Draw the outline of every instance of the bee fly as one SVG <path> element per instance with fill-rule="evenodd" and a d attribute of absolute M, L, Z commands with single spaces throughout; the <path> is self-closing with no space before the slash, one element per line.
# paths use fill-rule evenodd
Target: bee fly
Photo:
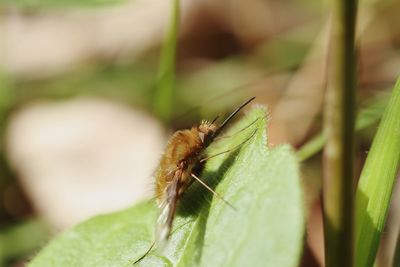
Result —
<path fill-rule="evenodd" d="M 168 239 L 176 209 L 177 203 L 185 190 L 195 181 L 197 181 L 204 186 L 214 194 L 223 200 L 223 198 L 214 191 L 197 176 L 200 173 L 205 161 L 211 157 L 205 157 L 205 150 L 221 132 L 224 128 L 239 111 L 253 100 L 256 97 L 252 97 L 241 105 L 228 116 L 219 126 L 215 124 L 217 117 L 211 122 L 203 121 L 197 126 L 193 126 L 191 129 L 176 131 L 170 139 L 164 154 L 161 159 L 159 167 L 156 173 L 156 194 L 158 207 L 160 211 L 157 221 L 156 230 L 156 244 L 162 246 Z"/>
<path fill-rule="evenodd" d="M 158 248 L 163 248 L 169 237 L 173 220 L 175 215 L 177 204 L 183 193 L 194 181 L 198 182 L 226 203 L 233 208 L 229 203 L 198 177 L 206 160 L 218 155 L 232 151 L 232 149 L 207 157 L 205 153 L 206 148 L 217 138 L 224 128 L 241 109 L 256 98 L 252 97 L 241 105 L 235 110 L 219 125 L 215 123 L 218 118 L 218 115 L 212 122 L 202 121 L 199 126 L 194 126 L 190 129 L 176 131 L 169 140 L 165 152 L 162 157 L 156 175 L 156 197 L 159 210 L 159 214 L 156 224 L 155 241 L 148 251 L 137 262 L 144 258 L 155 244 Z"/>

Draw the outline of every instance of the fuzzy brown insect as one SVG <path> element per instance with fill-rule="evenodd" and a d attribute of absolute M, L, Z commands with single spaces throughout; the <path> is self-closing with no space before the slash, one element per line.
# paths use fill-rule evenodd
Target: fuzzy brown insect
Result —
<path fill-rule="evenodd" d="M 216 117 L 212 122 L 202 121 L 199 126 L 194 126 L 190 129 L 175 132 L 169 141 L 156 173 L 156 194 L 158 206 L 160 212 L 157 220 L 156 229 L 156 239 L 155 243 L 159 247 L 163 247 L 168 239 L 175 214 L 177 204 L 183 193 L 194 181 L 198 181 L 209 190 L 223 200 L 223 199 L 198 177 L 203 167 L 204 162 L 211 157 L 206 157 L 205 152 L 206 148 L 210 145 L 223 129 L 240 110 L 256 97 L 252 97 L 241 105 L 235 110 L 219 125 L 215 125 Z"/>

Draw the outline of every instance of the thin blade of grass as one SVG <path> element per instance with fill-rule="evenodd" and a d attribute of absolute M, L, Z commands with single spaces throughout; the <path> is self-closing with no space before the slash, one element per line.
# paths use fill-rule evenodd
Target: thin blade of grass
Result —
<path fill-rule="evenodd" d="M 176 83 L 175 78 L 176 54 L 177 40 L 179 29 L 180 5 L 179 0 L 173 0 L 172 3 L 171 15 L 169 27 L 164 43 L 161 56 L 161 61 L 159 67 L 158 78 L 158 82 L 154 97 L 154 110 L 157 116 L 167 123 L 171 118 L 175 85 Z"/>
<path fill-rule="evenodd" d="M 355 266 L 360 267 L 373 266 L 381 236 L 386 219 L 395 180 L 399 169 L 400 159 L 400 79 L 398 79 L 373 142 L 361 174 L 356 193 L 356 241 Z"/>

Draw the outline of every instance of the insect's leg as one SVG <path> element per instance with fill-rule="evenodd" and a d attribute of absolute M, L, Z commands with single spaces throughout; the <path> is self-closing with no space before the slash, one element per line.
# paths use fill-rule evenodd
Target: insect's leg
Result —
<path fill-rule="evenodd" d="M 202 162 L 200 161 L 192 170 L 191 174 L 196 175 L 198 177 L 202 173 L 204 166 L 204 162 Z M 195 180 L 190 180 L 189 183 L 188 183 L 186 188 L 188 188 L 192 185 Z"/>
<path fill-rule="evenodd" d="M 155 244 L 155 242 L 152 243 L 152 244 L 146 252 L 147 253 L 145 253 L 138 259 L 134 262 L 133 261 L 133 265 L 135 265 L 147 256 L 150 252 L 154 246 Z"/>
<path fill-rule="evenodd" d="M 220 152 L 213 155 L 207 157 L 200 160 L 201 163 L 206 161 L 214 157 L 227 153 L 229 153 L 239 148 L 244 144 L 250 140 L 255 134 L 257 130 L 256 130 L 251 134 L 252 135 L 238 145 L 232 148 L 225 151 Z"/>
<path fill-rule="evenodd" d="M 232 137 L 244 131 L 250 127 L 251 126 L 255 124 L 259 119 L 263 118 L 264 117 L 259 117 L 257 118 L 252 122 L 240 130 L 230 135 L 225 135 L 217 137 L 215 140 L 218 140 Z"/>
<path fill-rule="evenodd" d="M 236 208 L 230 203 L 226 200 L 219 194 L 216 192 L 209 186 L 198 177 L 192 173 L 191 176 L 201 184 L 207 189 L 223 201 L 229 206 L 233 209 L 236 210 Z"/>

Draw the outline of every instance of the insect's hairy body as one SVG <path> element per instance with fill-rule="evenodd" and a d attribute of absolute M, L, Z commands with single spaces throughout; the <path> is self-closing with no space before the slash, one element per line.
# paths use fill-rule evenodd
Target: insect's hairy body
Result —
<path fill-rule="evenodd" d="M 192 182 L 196 180 L 214 194 L 218 196 L 228 204 L 222 197 L 199 178 L 198 176 L 202 169 L 205 161 L 212 157 L 204 157 L 205 150 L 222 131 L 224 128 L 238 112 L 256 97 L 252 97 L 237 108 L 219 125 L 214 124 L 218 117 L 211 122 L 204 121 L 199 125 L 187 130 L 177 131 L 170 139 L 167 146 L 166 151 L 162 157 L 159 167 L 156 174 L 156 194 L 158 206 L 160 212 L 156 224 L 156 237 L 155 244 L 159 247 L 163 247 L 168 239 L 171 229 L 172 222 L 175 214 L 177 203 L 183 193 Z"/>
<path fill-rule="evenodd" d="M 204 156 L 205 150 L 212 140 L 215 132 L 218 126 L 204 120 L 199 126 L 195 126 L 190 129 L 177 131 L 170 139 L 165 152 L 161 160 L 159 168 L 156 174 L 156 193 L 158 205 L 160 212 L 157 222 L 156 233 L 156 242 L 159 246 L 163 246 L 169 235 L 177 203 L 185 189 L 194 181 L 191 174 L 200 172 L 202 165 L 200 161 Z"/>

